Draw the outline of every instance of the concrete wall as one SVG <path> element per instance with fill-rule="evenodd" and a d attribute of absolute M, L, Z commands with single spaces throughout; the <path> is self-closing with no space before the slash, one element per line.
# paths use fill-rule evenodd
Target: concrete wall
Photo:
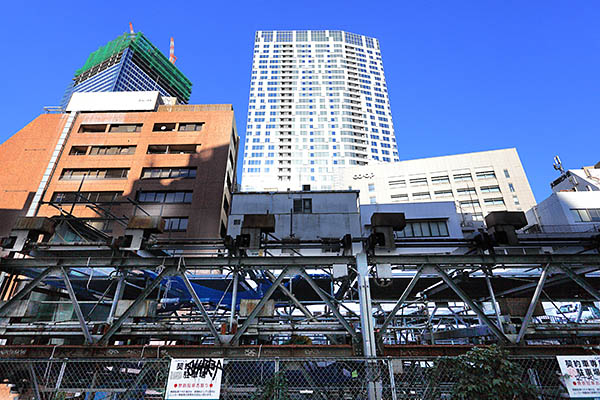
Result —
<path fill-rule="evenodd" d="M 316 240 L 322 238 L 340 238 L 349 233 L 354 237 L 359 237 L 361 233 L 359 211 L 356 191 L 344 191 L 336 192 L 326 191 L 320 192 L 312 191 L 304 192 L 243 192 L 234 194 L 228 229 L 228 234 L 234 237 L 240 233 L 244 214 L 274 214 L 276 221 L 276 229 L 274 236 L 281 238 L 293 237 L 305 240 Z M 292 213 L 294 199 L 312 199 L 312 213 Z"/>
<path fill-rule="evenodd" d="M 363 236 L 367 236 L 371 233 L 370 228 L 372 213 L 395 213 L 400 212 L 404 213 L 407 221 L 440 220 L 446 221 L 450 238 L 463 238 L 463 233 L 461 225 L 462 220 L 460 215 L 457 211 L 454 202 L 424 202 L 420 203 L 388 204 L 360 205 L 361 225 L 363 232 Z"/>
<path fill-rule="evenodd" d="M 578 222 L 573 214 L 572 209 L 600 209 L 600 192 L 596 191 L 589 191 L 587 192 L 564 192 L 554 193 L 535 207 L 532 211 L 527 214 L 529 224 L 537 224 L 545 228 L 549 231 L 588 231 L 594 229 L 594 227 L 600 228 L 600 222 Z"/>

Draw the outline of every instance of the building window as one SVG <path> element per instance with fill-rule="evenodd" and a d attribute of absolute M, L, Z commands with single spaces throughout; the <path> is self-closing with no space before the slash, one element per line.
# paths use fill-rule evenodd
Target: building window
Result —
<path fill-rule="evenodd" d="M 595 208 L 593 209 L 571 209 L 576 222 L 600 222 L 600 208 Z"/>
<path fill-rule="evenodd" d="M 126 179 L 128 175 L 129 168 L 108 168 L 104 169 L 63 169 L 59 180 L 81 180 L 83 179 L 88 180 L 111 179 Z"/>
<path fill-rule="evenodd" d="M 85 155 L 87 152 L 88 147 L 86 146 L 73 146 L 70 151 L 69 154 L 70 155 Z"/>
<path fill-rule="evenodd" d="M 428 184 L 427 179 L 428 178 L 412 178 L 408 181 L 411 185 L 420 186 L 426 185 Z"/>
<path fill-rule="evenodd" d="M 118 197 L 122 195 L 122 192 L 114 191 L 102 191 L 98 192 L 55 192 L 52 197 L 52 202 L 57 203 L 85 203 L 89 202 L 98 203 L 110 203 L 115 202 Z"/>
<path fill-rule="evenodd" d="M 459 204 L 462 207 L 479 207 L 480 205 L 479 200 L 463 200 L 465 201 L 460 201 Z"/>
<path fill-rule="evenodd" d="M 503 205 L 505 204 L 503 198 L 494 198 L 492 199 L 486 199 L 484 200 L 484 204 L 488 206 L 492 205 L 494 206 L 499 205 Z"/>
<path fill-rule="evenodd" d="M 188 217 L 162 217 L 165 221 L 165 226 L 164 230 L 170 232 L 179 232 L 186 231 L 188 226 Z"/>
<path fill-rule="evenodd" d="M 175 131 L 176 123 L 154 123 L 152 131 L 155 132 L 166 132 Z"/>
<path fill-rule="evenodd" d="M 392 195 L 391 196 L 391 200 L 394 202 L 399 202 L 408 201 L 409 199 L 409 198 L 408 194 L 394 194 Z"/>
<path fill-rule="evenodd" d="M 472 181 L 472 175 L 469 173 L 464 173 L 460 174 L 454 174 L 453 177 L 454 181 L 457 182 Z"/>
<path fill-rule="evenodd" d="M 107 126 L 107 124 L 84 124 L 79 127 L 79 133 L 101 133 L 106 132 Z"/>
<path fill-rule="evenodd" d="M 457 189 L 457 193 L 459 196 L 463 196 L 467 195 L 469 196 L 476 195 L 476 189 L 474 188 L 459 188 L 461 189 Z"/>
<path fill-rule="evenodd" d="M 389 185 L 391 188 L 398 187 L 406 187 L 406 180 L 400 179 L 398 180 L 393 180 L 389 181 Z"/>
<path fill-rule="evenodd" d="M 179 126 L 178 130 L 181 131 L 200 131 L 202 128 L 204 124 L 203 122 L 199 122 L 197 123 L 180 123 Z"/>
<path fill-rule="evenodd" d="M 504 171 L 503 171 L 506 178 L 510 178 L 510 175 L 508 169 L 504 169 Z"/>
<path fill-rule="evenodd" d="M 89 155 L 130 155 L 135 153 L 136 146 L 92 146 Z"/>
<path fill-rule="evenodd" d="M 109 132 L 122 132 L 129 133 L 140 132 L 142 128 L 142 124 L 117 124 L 113 125 L 110 125 Z"/>
<path fill-rule="evenodd" d="M 147 154 L 192 154 L 197 152 L 198 145 L 194 144 L 181 145 L 177 145 L 173 144 L 174 145 L 149 145 L 148 147 Z"/>
<path fill-rule="evenodd" d="M 375 185 L 371 183 L 369 183 L 368 186 L 368 190 L 369 192 L 373 192 L 375 189 Z"/>
<path fill-rule="evenodd" d="M 520 203 L 518 197 L 519 196 L 513 195 L 513 200 L 515 205 L 520 205 Z"/>
<path fill-rule="evenodd" d="M 308 198 L 309 199 L 294 199 L 293 202 L 293 212 L 296 213 L 312 213 L 312 199 Z"/>
<path fill-rule="evenodd" d="M 137 196 L 137 200 L 142 203 L 192 203 L 192 191 L 139 191 Z"/>
<path fill-rule="evenodd" d="M 449 236 L 449 233 L 446 221 L 407 221 L 406 226 L 403 230 L 395 233 L 395 236 L 399 238 L 426 237 L 445 237 Z"/>
<path fill-rule="evenodd" d="M 482 193 L 499 193 L 501 192 L 499 186 L 484 186 L 480 188 L 480 189 Z"/>
<path fill-rule="evenodd" d="M 414 200 L 430 200 L 431 198 L 431 196 L 429 192 L 421 192 L 417 193 L 413 193 L 412 196 Z"/>
<path fill-rule="evenodd" d="M 476 177 L 479 179 L 495 179 L 496 177 L 495 172 L 493 171 L 484 171 L 482 172 L 478 172 L 476 173 Z"/>
<path fill-rule="evenodd" d="M 440 191 L 435 191 L 434 193 L 436 197 L 444 198 L 445 197 L 453 197 L 453 193 L 452 190 L 438 190 Z"/>
<path fill-rule="evenodd" d="M 512 183 L 508 183 L 508 185 L 510 192 L 515 192 L 515 189 L 513 184 Z"/>
<path fill-rule="evenodd" d="M 445 184 L 450 183 L 449 177 L 447 176 L 433 176 L 435 177 L 431 177 L 432 184 Z"/>
<path fill-rule="evenodd" d="M 375 196 L 372 196 L 369 198 L 370 204 L 376 204 L 376 198 Z"/>
<path fill-rule="evenodd" d="M 141 179 L 164 179 L 187 178 L 195 178 L 197 173 L 196 167 L 186 167 L 182 168 L 176 167 L 166 167 L 162 168 L 144 168 L 142 171 Z"/>

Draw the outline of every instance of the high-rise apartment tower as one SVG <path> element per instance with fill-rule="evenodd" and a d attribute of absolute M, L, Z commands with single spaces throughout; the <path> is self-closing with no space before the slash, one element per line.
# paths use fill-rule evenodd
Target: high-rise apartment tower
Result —
<path fill-rule="evenodd" d="M 191 93 L 192 84 L 167 57 L 150 42 L 140 31 L 136 33 L 125 33 L 90 54 L 85 64 L 75 72 L 75 76 L 65 92 L 61 104 L 65 108 L 74 92 L 109 92 L 132 91 L 158 91 L 163 96 L 176 98 L 178 103 L 187 104 Z"/>
<path fill-rule="evenodd" d="M 328 190 L 334 188 L 337 168 L 351 165 L 363 165 L 373 162 L 388 162 L 399 161 L 380 48 L 377 39 L 343 31 L 325 30 L 258 31 L 255 38 L 242 181 L 242 191 L 298 190 L 309 184 L 312 189 Z"/>

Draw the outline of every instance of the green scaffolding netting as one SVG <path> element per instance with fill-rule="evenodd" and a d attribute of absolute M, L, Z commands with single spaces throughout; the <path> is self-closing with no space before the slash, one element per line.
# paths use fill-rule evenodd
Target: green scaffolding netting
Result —
<path fill-rule="evenodd" d="M 94 52 L 90 54 L 84 66 L 75 72 L 76 77 L 93 67 L 102 63 L 102 62 L 128 48 L 133 51 L 145 61 L 146 61 L 151 69 L 162 77 L 169 85 L 177 90 L 186 101 L 189 100 L 192 84 L 168 59 L 163 53 L 159 50 L 140 32 L 133 34 L 126 33 L 111 41 Z"/>

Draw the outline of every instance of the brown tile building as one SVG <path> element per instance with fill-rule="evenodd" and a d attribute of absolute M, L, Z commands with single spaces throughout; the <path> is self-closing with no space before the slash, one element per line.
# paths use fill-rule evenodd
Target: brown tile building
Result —
<path fill-rule="evenodd" d="M 239 139 L 237 135 L 232 105 L 160 105 L 149 111 L 94 112 L 78 111 L 49 180 L 37 211 L 37 215 L 50 216 L 63 212 L 89 219 L 92 225 L 113 235 L 123 235 L 123 223 L 132 215 L 162 215 L 166 220 L 166 235 L 173 237 L 214 238 L 225 234 L 232 191 L 236 182 L 235 167 Z M 39 117 L 0 146 L 0 235 L 6 236 L 17 215 L 25 215 L 65 124 L 66 114 L 47 114 Z"/>

